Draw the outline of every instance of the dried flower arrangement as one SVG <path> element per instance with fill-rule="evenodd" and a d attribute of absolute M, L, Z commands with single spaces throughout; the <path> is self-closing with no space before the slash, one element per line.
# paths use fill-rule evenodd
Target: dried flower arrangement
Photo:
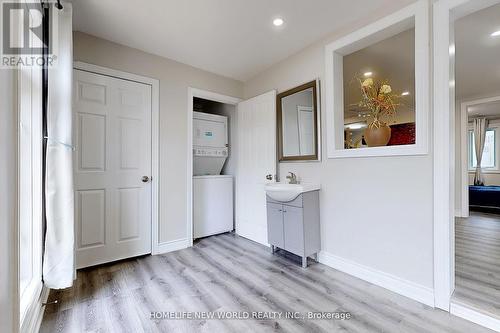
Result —
<path fill-rule="evenodd" d="M 362 95 L 362 99 L 357 105 L 367 110 L 373 121 L 368 126 L 368 128 L 379 128 L 387 125 L 384 119 L 391 118 L 395 116 L 401 95 L 394 92 L 389 84 L 388 80 L 378 80 L 371 78 L 361 79 L 359 76 L 357 79 L 360 85 Z"/>

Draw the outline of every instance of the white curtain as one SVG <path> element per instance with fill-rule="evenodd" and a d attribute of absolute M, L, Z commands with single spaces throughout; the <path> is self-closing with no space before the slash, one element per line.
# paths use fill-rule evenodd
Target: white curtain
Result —
<path fill-rule="evenodd" d="M 484 118 L 475 118 L 474 121 L 474 142 L 476 154 L 476 161 L 477 165 L 476 167 L 474 181 L 474 185 L 484 185 L 484 180 L 482 176 L 481 167 L 481 162 L 483 154 L 485 143 L 486 132 L 488 124 L 488 120 Z"/>
<path fill-rule="evenodd" d="M 43 277 L 45 285 L 50 288 L 59 289 L 70 287 L 73 283 L 74 271 L 74 202 L 72 152 L 72 73 L 73 69 L 72 14 L 72 5 L 66 2 L 62 10 L 53 9 L 51 15 L 58 15 L 56 30 L 50 37 L 58 39 L 57 46 L 54 50 L 57 57 L 57 62 L 53 67 L 49 67 L 48 80 L 49 92 L 47 118 L 48 136 L 47 140 L 46 177 L 45 193 L 46 197 L 46 216 L 47 220 L 43 266 Z"/>

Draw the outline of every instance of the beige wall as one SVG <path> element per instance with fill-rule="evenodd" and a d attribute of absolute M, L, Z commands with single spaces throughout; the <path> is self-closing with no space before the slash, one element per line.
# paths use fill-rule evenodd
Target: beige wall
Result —
<path fill-rule="evenodd" d="M 187 188 L 186 184 L 187 170 L 186 162 L 187 158 L 187 119 L 188 87 L 200 88 L 235 97 L 243 97 L 243 84 L 238 81 L 220 76 L 164 58 L 147 53 L 79 32 L 74 32 L 74 61 L 81 61 L 123 71 L 158 79 L 160 83 L 160 187 L 159 202 L 160 212 L 159 216 L 160 224 L 159 233 L 161 242 L 182 239 L 186 239 L 187 203 Z"/>
<path fill-rule="evenodd" d="M 322 150 L 323 158 L 322 162 L 298 163 L 280 163 L 281 179 L 290 171 L 294 172 L 305 182 L 316 182 L 321 184 L 321 220 L 322 250 L 331 254 L 410 281 L 429 288 L 433 288 L 433 168 L 432 157 L 430 153 L 424 156 L 327 159 L 326 141 L 325 90 L 324 45 L 395 10 L 397 8 L 385 8 L 386 13 L 372 13 L 371 19 L 362 21 L 305 49 L 276 65 L 245 83 L 245 99 L 276 88 L 279 92 L 320 77 L 321 91 L 322 133 Z"/>
<path fill-rule="evenodd" d="M 484 184 L 490 186 L 500 186 L 500 173 L 493 173 L 483 172 Z M 473 185 L 474 183 L 474 175 L 473 171 L 468 173 L 469 181 L 469 185 Z"/>
<path fill-rule="evenodd" d="M 280 170 L 283 178 L 288 171 L 296 172 L 303 181 L 318 182 L 322 185 L 321 198 L 322 247 L 328 253 L 384 272 L 429 288 L 433 287 L 432 155 L 400 157 L 326 159 L 326 121 L 324 112 L 324 45 L 400 8 L 385 8 L 381 11 L 370 14 L 371 18 L 363 20 L 307 48 L 270 68 L 244 84 L 136 50 L 80 33 L 75 33 L 75 59 L 160 79 L 161 99 L 161 112 L 160 116 L 161 138 L 160 230 L 162 242 L 186 237 L 186 129 L 187 87 L 192 86 L 238 97 L 248 98 L 273 89 L 283 91 L 316 78 L 321 79 L 321 97 L 323 158 L 322 162 L 300 163 L 281 163 Z"/>

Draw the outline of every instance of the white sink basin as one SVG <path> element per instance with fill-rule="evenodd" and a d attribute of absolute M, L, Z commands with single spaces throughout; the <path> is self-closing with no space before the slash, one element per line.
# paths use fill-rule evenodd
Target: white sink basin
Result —
<path fill-rule="evenodd" d="M 317 190 L 321 189 L 319 185 L 306 183 L 297 184 L 279 183 L 268 183 L 265 187 L 266 194 L 272 199 L 281 202 L 288 202 L 294 200 L 298 196 L 303 193 Z"/>

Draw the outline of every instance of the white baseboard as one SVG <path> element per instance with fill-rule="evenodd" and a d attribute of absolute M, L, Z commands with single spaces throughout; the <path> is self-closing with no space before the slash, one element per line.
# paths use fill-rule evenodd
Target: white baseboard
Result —
<path fill-rule="evenodd" d="M 471 308 L 460 304 L 456 304 L 452 302 L 450 308 L 450 313 L 458 317 L 465 319 L 474 323 L 495 331 L 500 333 L 500 320 L 487 315 L 481 312 L 475 310 Z"/>
<path fill-rule="evenodd" d="M 39 332 L 45 310 L 45 306 L 41 304 L 46 303 L 49 295 L 50 289 L 43 286 L 39 297 L 34 304 L 33 303 L 27 313 L 20 331 L 22 333 L 30 333 Z"/>
<path fill-rule="evenodd" d="M 159 243 L 157 247 L 157 251 L 152 254 L 162 254 L 179 250 L 189 247 L 189 240 L 187 239 L 178 239 L 180 240 L 175 240 L 167 242 Z"/>
<path fill-rule="evenodd" d="M 434 293 L 433 289 L 415 283 L 398 277 L 345 259 L 339 257 L 323 251 L 319 252 L 319 262 L 338 270 L 366 281 L 394 292 L 417 301 L 432 307 L 434 307 Z"/>
<path fill-rule="evenodd" d="M 466 213 L 460 209 L 456 209 L 458 210 L 455 210 L 455 217 L 464 218 L 468 218 L 470 214 Z"/>

